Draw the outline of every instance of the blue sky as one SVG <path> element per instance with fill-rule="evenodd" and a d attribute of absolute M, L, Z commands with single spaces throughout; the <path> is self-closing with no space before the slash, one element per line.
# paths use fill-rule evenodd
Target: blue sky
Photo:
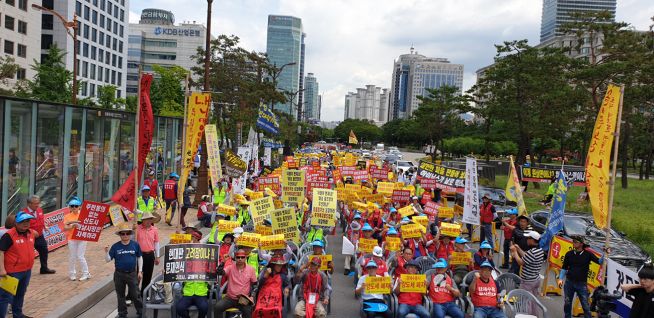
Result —
<path fill-rule="evenodd" d="M 390 87 L 393 62 L 399 55 L 407 53 L 412 44 L 419 53 L 431 57 L 444 57 L 455 63 L 464 64 L 464 90 L 473 85 L 476 79 L 475 70 L 491 63 L 495 52 L 494 44 L 507 40 L 528 39 L 531 45 L 537 44 L 539 37 L 542 0 L 273 0 L 213 0 L 212 34 L 232 34 L 240 36 L 244 48 L 265 52 L 267 15 L 272 14 L 292 15 L 301 18 L 307 35 L 305 73 L 312 72 L 317 77 L 323 97 L 322 120 L 343 120 L 344 94 L 370 83 L 386 88 Z M 130 22 L 138 22 L 141 10 L 145 8 L 157 8 L 173 11 L 177 24 L 186 21 L 206 21 L 206 0 L 130 0 Z M 640 30 L 648 30 L 654 11 L 654 0 L 618 0 L 617 20 L 628 22 Z"/>

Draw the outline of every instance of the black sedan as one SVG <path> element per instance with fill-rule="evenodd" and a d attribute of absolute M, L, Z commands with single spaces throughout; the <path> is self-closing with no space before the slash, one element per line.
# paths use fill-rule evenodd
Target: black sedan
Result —
<path fill-rule="evenodd" d="M 495 206 L 496 212 L 498 216 L 498 221 L 502 219 L 505 215 L 506 211 L 515 208 L 515 203 L 507 200 L 505 194 L 505 190 L 500 188 L 485 187 L 481 186 L 478 192 L 478 199 L 481 205 L 482 201 L 482 197 L 487 194 L 490 196 L 491 203 Z M 456 203 L 463 206 L 463 194 L 456 192 L 455 197 Z M 501 224 L 499 221 L 496 226 L 499 228 Z"/>
<path fill-rule="evenodd" d="M 575 235 L 579 235 L 585 237 L 586 243 L 596 251 L 601 251 L 605 244 L 606 232 L 595 225 L 592 215 L 573 212 L 565 212 L 564 221 L 564 228 L 561 234 L 569 237 Z M 619 263 L 625 266 L 638 269 L 644 263 L 651 260 L 650 256 L 636 244 L 626 238 L 624 234 L 611 229 L 611 241 L 610 239 L 611 249 L 610 258 Z M 541 234 L 545 231 L 550 211 L 544 210 L 540 210 L 529 214 L 531 226 Z"/>

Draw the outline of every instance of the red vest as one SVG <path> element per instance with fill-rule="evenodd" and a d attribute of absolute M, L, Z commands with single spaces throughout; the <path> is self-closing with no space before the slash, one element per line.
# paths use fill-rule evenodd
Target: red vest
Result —
<path fill-rule="evenodd" d="M 376 260 L 373 258 L 366 258 L 368 259 L 364 259 L 364 261 L 362 265 L 361 265 L 365 272 L 365 266 L 372 260 L 377 264 L 378 268 L 378 273 L 380 273 L 380 275 L 383 275 L 383 273 L 387 273 L 388 271 L 388 269 L 386 264 L 383 259 Z"/>
<path fill-rule="evenodd" d="M 480 217 L 481 223 L 492 223 L 494 218 L 492 210 L 492 205 L 493 204 L 490 203 L 486 204 L 482 204 L 480 208 Z"/>
<path fill-rule="evenodd" d="M 429 286 L 429 296 L 433 303 L 441 304 L 454 301 L 454 296 L 444 287 L 437 286 L 434 282 L 434 279 L 431 279 Z M 450 277 L 446 275 L 445 280 L 446 278 L 446 286 L 452 286 L 452 281 Z"/>
<path fill-rule="evenodd" d="M 424 244 L 418 243 L 418 247 L 421 255 L 419 256 L 426 256 L 428 255 L 426 250 L 424 246 Z M 414 251 L 415 254 L 416 248 L 416 244 L 414 239 L 412 238 L 408 238 L 410 239 L 407 239 L 409 243 L 409 247 Z"/>
<path fill-rule="evenodd" d="M 203 201 L 203 203 L 202 201 L 198 207 L 197 214 L 196 214 L 198 219 L 204 216 L 204 212 L 202 210 L 202 206 L 206 206 L 208 205 L 208 203 Z M 207 206 L 207 212 L 208 210 L 209 212 L 208 208 Z"/>
<path fill-rule="evenodd" d="M 475 307 L 497 307 L 497 288 L 495 282 L 492 277 L 490 277 L 488 283 L 484 283 L 480 278 L 475 278 L 476 281 L 475 290 L 472 291 L 472 302 Z"/>
<path fill-rule="evenodd" d="M 397 260 L 397 266 L 394 271 L 394 275 L 393 273 L 394 278 L 397 278 L 401 276 L 401 274 L 406 274 L 408 273 L 404 267 L 404 265 L 407 261 L 401 256 L 399 256 Z"/>
<path fill-rule="evenodd" d="M 312 277 L 312 275 L 310 272 L 306 274 L 303 285 L 303 296 L 306 301 L 309 297 L 309 293 L 317 293 L 319 298 L 320 291 L 322 290 L 322 277 L 319 272 L 316 273 L 316 277 Z"/>
<path fill-rule="evenodd" d="M 507 227 L 505 227 L 503 231 L 504 231 L 504 238 L 505 240 L 509 240 L 511 239 L 513 234 L 513 230 L 512 230 Z M 510 220 L 506 220 L 506 223 L 512 226 L 516 226 L 517 222 L 517 219 L 513 220 L 509 219 Z"/>
<path fill-rule="evenodd" d="M 150 187 L 151 189 L 150 193 L 150 197 L 155 198 L 158 196 L 158 181 L 154 179 L 150 180 L 151 179 L 148 179 L 144 180 L 144 185 L 146 185 Z"/>
<path fill-rule="evenodd" d="M 436 252 L 436 258 L 440 258 L 449 259 L 449 256 L 453 253 L 454 249 L 454 243 L 450 241 L 451 242 L 447 245 L 441 241 L 438 249 Z"/>
<path fill-rule="evenodd" d="M 34 243 L 34 236 L 32 232 L 28 230 L 28 232 L 24 235 L 18 233 L 15 228 L 13 228 L 7 231 L 12 240 L 12 244 L 4 254 L 4 260 L 5 270 L 9 273 L 23 272 L 24 271 L 31 270 L 34 263 L 35 256 Z"/>
<path fill-rule="evenodd" d="M 30 215 L 34 216 L 34 218 L 30 220 L 30 229 L 35 230 L 37 233 L 42 234 L 45 227 L 44 214 L 42 209 L 38 208 L 35 212 L 36 213 L 31 213 L 29 209 L 27 207 L 23 209 L 23 213 L 24 212 Z"/>
<path fill-rule="evenodd" d="M 414 306 L 422 304 L 422 293 L 414 292 L 401 292 L 398 296 L 398 303 L 402 304 L 406 304 L 412 306 Z"/>
<path fill-rule="evenodd" d="M 175 194 L 176 181 L 172 179 L 169 179 L 164 182 L 163 198 L 166 200 L 175 200 L 177 196 L 176 192 Z"/>

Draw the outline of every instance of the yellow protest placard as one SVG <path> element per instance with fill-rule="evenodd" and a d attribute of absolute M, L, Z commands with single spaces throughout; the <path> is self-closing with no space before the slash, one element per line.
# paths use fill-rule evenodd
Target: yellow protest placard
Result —
<path fill-rule="evenodd" d="M 403 239 L 404 238 L 418 238 L 422 237 L 422 229 L 425 228 L 418 224 L 406 224 L 401 226 L 401 231 Z"/>
<path fill-rule="evenodd" d="M 6 291 L 15 296 L 16 294 L 19 281 L 18 279 L 12 276 L 8 275 L 5 276 L 0 278 L 0 288 Z"/>
<path fill-rule="evenodd" d="M 367 209 L 367 204 L 362 202 L 354 201 L 356 202 L 352 202 L 352 204 L 353 208 L 358 210 L 361 211 L 366 211 Z"/>
<path fill-rule="evenodd" d="M 219 204 L 218 208 L 218 212 L 227 215 L 232 216 L 236 214 L 236 208 L 233 206 L 228 205 L 224 204 Z"/>
<path fill-rule="evenodd" d="M 325 255 L 319 255 L 319 256 L 321 259 L 321 265 L 320 270 L 328 270 L 328 262 L 332 262 L 332 256 L 331 254 L 327 254 Z"/>
<path fill-rule="evenodd" d="M 261 236 L 260 239 L 260 246 L 261 250 L 268 250 L 268 251 L 272 250 L 285 249 L 286 247 L 286 242 L 284 238 L 284 235 L 280 234 L 279 235 Z"/>
<path fill-rule="evenodd" d="M 235 228 L 240 226 L 240 223 L 236 221 L 219 220 L 218 227 L 219 234 L 220 233 L 232 233 L 234 229 Z"/>
<path fill-rule="evenodd" d="M 305 195 L 305 175 L 306 171 L 302 170 L 284 170 L 282 174 L 282 200 L 283 202 L 300 204 L 303 200 Z"/>
<path fill-rule="evenodd" d="M 248 247 L 259 248 L 260 234 L 256 233 L 244 232 L 238 237 L 236 241 L 239 246 L 246 246 Z"/>
<path fill-rule="evenodd" d="M 270 218 L 270 212 L 274 209 L 274 205 L 272 197 L 264 197 L 251 201 L 250 208 L 250 212 L 255 226 L 259 225 L 263 225 L 264 220 Z"/>
<path fill-rule="evenodd" d="M 345 188 L 349 190 L 355 190 L 353 191 L 357 192 L 361 189 L 361 185 L 357 184 L 345 184 Z"/>
<path fill-rule="evenodd" d="M 180 234 L 174 233 L 170 235 L 169 245 L 170 244 L 178 244 L 191 243 L 192 241 L 192 235 L 190 234 Z"/>
<path fill-rule="evenodd" d="M 438 217 L 441 218 L 453 218 L 454 216 L 454 209 L 451 207 L 446 207 L 442 206 L 438 208 Z"/>
<path fill-rule="evenodd" d="M 317 188 L 313 188 L 313 201 L 311 213 L 311 225 L 316 226 L 335 227 L 335 218 L 337 211 L 337 195 L 336 191 L 327 189 Z"/>
<path fill-rule="evenodd" d="M 411 185 L 410 185 L 403 187 L 403 190 L 408 190 L 410 191 L 410 195 L 413 196 L 415 195 L 415 186 Z"/>
<path fill-rule="evenodd" d="M 374 276 L 376 277 L 367 276 L 365 280 L 365 294 L 390 294 L 391 290 L 391 276 Z"/>
<path fill-rule="evenodd" d="M 259 199 L 264 197 L 264 192 L 260 191 L 256 191 L 258 192 L 252 192 L 250 195 L 250 199 L 253 200 Z"/>
<path fill-rule="evenodd" d="M 441 222 L 440 227 L 440 235 L 442 236 L 457 237 L 460 235 L 461 231 L 461 224 L 455 224 L 451 223 Z"/>
<path fill-rule="evenodd" d="M 415 211 L 413 207 L 414 206 L 408 205 L 407 206 L 400 208 L 398 211 L 402 217 L 406 217 L 415 214 Z"/>
<path fill-rule="evenodd" d="M 258 225 L 260 226 L 255 226 L 255 232 L 259 234 L 264 236 L 269 235 L 273 235 L 273 232 L 272 227 L 268 226 Z"/>
<path fill-rule="evenodd" d="M 394 188 L 395 190 L 399 190 L 403 189 L 405 185 L 404 182 L 394 182 L 395 186 Z"/>
<path fill-rule="evenodd" d="M 548 261 L 551 267 L 561 268 L 562 266 L 565 255 L 567 252 L 573 249 L 573 245 L 571 240 L 558 236 L 554 236 L 550 245 L 550 249 L 548 255 Z M 596 287 L 602 284 L 598 277 L 600 272 L 600 265 L 594 262 L 591 262 L 589 268 L 588 281 L 587 279 L 588 286 Z M 591 251 L 595 254 L 598 255 L 595 251 Z"/>
<path fill-rule="evenodd" d="M 377 185 L 377 193 L 380 193 L 389 196 L 391 196 L 393 191 L 395 188 L 395 184 L 391 182 L 378 182 Z"/>
<path fill-rule="evenodd" d="M 276 209 L 271 212 L 272 232 L 275 234 L 279 234 L 283 235 L 286 240 L 291 240 L 296 243 L 300 243 L 300 236 L 299 236 L 297 219 L 295 211 L 293 208 L 285 208 L 281 209 Z"/>
<path fill-rule="evenodd" d="M 378 246 L 378 241 L 375 239 L 360 238 L 359 241 L 358 246 L 358 250 L 365 253 L 372 253 L 374 247 Z"/>
<path fill-rule="evenodd" d="M 422 274 L 401 274 L 400 292 L 413 292 L 426 293 L 426 275 Z"/>
<path fill-rule="evenodd" d="M 469 265 L 472 258 L 472 256 L 470 252 L 453 252 L 451 255 L 450 260 L 450 264 L 453 265 Z"/>
<path fill-rule="evenodd" d="M 403 246 L 403 245 L 400 238 L 398 237 L 386 237 L 386 250 L 393 251 L 401 251 Z"/>
<path fill-rule="evenodd" d="M 419 224 L 420 224 L 426 228 L 427 226 L 428 228 L 429 218 L 426 216 L 415 216 L 411 219 L 415 222 Z"/>

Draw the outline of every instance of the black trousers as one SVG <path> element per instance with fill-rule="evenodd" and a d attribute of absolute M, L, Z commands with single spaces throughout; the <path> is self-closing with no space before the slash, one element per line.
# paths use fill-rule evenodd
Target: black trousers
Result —
<path fill-rule="evenodd" d="M 48 269 L 48 251 L 47 242 L 43 236 L 44 235 L 41 235 L 35 239 L 35 241 L 34 245 L 39 254 L 40 264 L 40 270 L 43 271 L 47 269 Z"/>
<path fill-rule="evenodd" d="M 143 260 L 143 264 L 142 268 L 143 272 L 143 275 L 141 283 L 141 294 L 143 295 L 145 289 L 150 283 L 152 278 L 155 260 L 155 256 L 154 252 L 147 252 L 142 254 Z"/>
<path fill-rule="evenodd" d="M 128 314 L 125 294 L 127 288 L 128 297 L 133 303 L 138 314 L 141 314 L 143 306 L 141 300 L 138 289 L 138 277 L 136 271 L 129 273 L 114 271 L 114 281 L 117 299 L 118 313 L 118 317 L 127 317 Z"/>

